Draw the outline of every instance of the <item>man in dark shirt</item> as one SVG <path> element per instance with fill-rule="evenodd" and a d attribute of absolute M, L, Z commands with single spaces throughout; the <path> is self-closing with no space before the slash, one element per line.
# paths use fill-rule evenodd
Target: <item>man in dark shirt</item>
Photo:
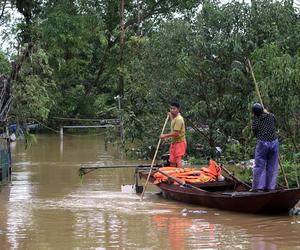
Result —
<path fill-rule="evenodd" d="M 252 110 L 254 117 L 252 128 L 255 135 L 257 139 L 255 154 L 255 165 L 253 171 L 253 176 L 252 191 L 267 190 L 271 191 L 275 189 L 277 180 L 278 169 L 279 149 L 279 142 L 275 131 L 276 127 L 276 119 L 274 115 L 263 108 L 263 106 L 257 103 L 255 103 L 252 108 Z"/>

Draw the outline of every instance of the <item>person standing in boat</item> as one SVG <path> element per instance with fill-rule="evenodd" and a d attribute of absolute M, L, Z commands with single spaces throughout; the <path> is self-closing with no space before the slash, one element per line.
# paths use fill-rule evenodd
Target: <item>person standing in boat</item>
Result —
<path fill-rule="evenodd" d="M 254 117 L 252 128 L 254 134 L 257 139 L 257 142 L 255 152 L 255 165 L 253 171 L 253 176 L 252 191 L 268 190 L 271 191 L 276 188 L 277 177 L 278 173 L 279 149 L 279 142 L 275 131 L 276 127 L 276 119 L 274 115 L 263 108 L 262 104 L 256 103 L 252 106 L 252 110 Z"/>
<path fill-rule="evenodd" d="M 170 147 L 170 154 L 169 158 L 170 166 L 173 166 L 182 167 L 182 159 L 186 152 L 187 145 L 185 135 L 185 123 L 183 118 L 180 113 L 180 104 L 176 102 L 172 102 L 170 106 L 170 110 L 168 114 L 171 120 L 171 133 L 167 134 L 162 134 L 160 135 L 160 139 L 164 139 L 171 138 L 172 140 Z"/>

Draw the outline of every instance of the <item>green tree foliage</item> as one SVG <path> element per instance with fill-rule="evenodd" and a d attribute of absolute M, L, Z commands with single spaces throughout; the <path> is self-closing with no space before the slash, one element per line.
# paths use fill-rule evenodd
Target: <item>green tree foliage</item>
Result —
<path fill-rule="evenodd" d="M 21 122 L 25 121 L 29 118 L 32 118 L 40 120 L 46 120 L 53 104 L 53 100 L 51 97 L 51 90 L 55 90 L 54 82 L 51 80 L 52 74 L 52 70 L 48 64 L 48 59 L 46 53 L 42 49 L 38 49 L 23 66 L 18 76 L 17 80 L 12 82 L 11 92 L 15 100 L 12 113 L 13 118 Z"/>
<path fill-rule="evenodd" d="M 120 1 L 101 1 L 83 0 L 81 1 L 47 1 L 42 16 L 44 20 L 39 26 L 41 33 L 40 43 L 42 47 L 49 54 L 49 63 L 53 70 L 53 79 L 56 83 L 58 90 L 55 94 L 55 100 L 56 104 L 50 112 L 50 116 L 62 115 L 68 117 L 91 117 L 100 115 L 108 118 L 116 116 L 114 96 L 120 92 L 119 75 L 126 75 L 126 65 L 120 64 Z M 138 33 L 142 34 L 148 32 L 163 18 L 174 11 L 193 6 L 193 1 L 178 3 L 178 1 L 141 1 L 139 6 L 136 1 L 125 1 L 125 16 L 126 40 Z M 126 53 L 125 60 L 129 60 Z"/>
<path fill-rule="evenodd" d="M 1 51 L 0 54 L 0 75 L 7 74 L 10 72 L 10 65 L 8 61 L 5 57 L 3 53 Z"/>
<path fill-rule="evenodd" d="M 53 80 L 56 82 L 58 90 L 54 93 L 56 105 L 51 112 L 53 116 L 61 115 L 67 117 L 81 116 L 88 117 L 97 116 L 99 111 L 97 109 L 102 107 L 95 107 L 98 102 L 99 94 L 105 98 L 104 85 L 101 83 L 95 86 L 100 90 L 98 91 L 94 88 L 96 79 L 97 69 L 97 65 L 107 46 L 107 40 L 103 31 L 102 32 L 103 23 L 102 19 L 94 13 L 87 12 L 78 8 L 75 4 L 70 1 L 65 1 L 54 5 L 48 10 L 47 19 L 41 26 L 42 34 L 41 45 L 49 53 L 49 63 L 53 69 Z M 108 83 L 107 89 L 112 89 Z M 98 82 L 103 80 L 99 78 Z"/>

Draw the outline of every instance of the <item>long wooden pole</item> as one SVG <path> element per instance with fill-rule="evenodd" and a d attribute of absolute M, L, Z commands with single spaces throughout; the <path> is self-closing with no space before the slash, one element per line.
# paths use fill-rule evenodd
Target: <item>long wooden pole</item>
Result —
<path fill-rule="evenodd" d="M 98 164 L 100 165 L 93 165 L 89 166 L 87 165 L 80 167 L 79 171 L 80 170 L 84 170 L 99 169 L 103 169 L 120 168 L 128 168 L 145 167 L 150 167 L 150 164 L 123 164 L 109 165 L 105 165 L 105 166 Z"/>
<path fill-rule="evenodd" d="M 263 109 L 264 107 L 261 95 L 259 89 L 258 84 L 255 77 L 252 67 L 251 63 L 249 59 L 247 59 L 247 60 L 250 70 L 255 86 L 256 92 L 259 99 L 260 103 L 262 105 Z M 289 186 L 285 172 L 280 160 L 280 158 L 278 155 L 278 161 L 280 168 L 285 180 L 286 186 L 289 190 Z"/>
<path fill-rule="evenodd" d="M 289 190 L 289 186 L 288 181 L 286 176 L 285 171 L 281 163 L 280 156 L 278 156 L 278 162 L 281 169 L 281 171 L 284 177 L 287 189 L 288 188 Z"/>
<path fill-rule="evenodd" d="M 155 153 L 153 157 L 151 165 L 148 176 L 147 177 L 145 185 L 143 191 L 141 195 L 141 200 L 143 200 L 143 197 L 149 180 L 152 170 L 153 166 L 157 156 L 158 150 L 160 146 L 161 142 L 161 139 L 159 139 L 156 149 Z M 161 134 L 163 134 L 167 123 L 169 119 L 169 115 L 167 115 L 165 122 L 163 126 Z"/>
<path fill-rule="evenodd" d="M 247 187 L 247 188 L 251 189 L 251 186 L 246 183 L 235 176 L 225 167 L 223 165 L 219 165 L 221 169 L 225 171 L 231 178 Z"/>
<path fill-rule="evenodd" d="M 259 89 L 258 84 L 255 77 L 252 67 L 251 63 L 249 59 L 247 59 L 248 64 L 250 69 L 250 72 L 254 82 L 255 86 L 256 93 L 259 99 L 260 104 L 264 107 L 261 95 Z"/>

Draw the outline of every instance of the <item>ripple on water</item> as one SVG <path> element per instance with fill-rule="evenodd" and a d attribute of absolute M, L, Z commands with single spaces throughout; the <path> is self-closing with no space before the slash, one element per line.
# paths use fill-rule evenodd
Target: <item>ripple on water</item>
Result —
<path fill-rule="evenodd" d="M 129 194 L 118 192 L 94 191 L 92 192 L 88 191 L 83 192 L 75 193 L 68 195 L 61 199 L 36 199 L 33 201 L 36 209 L 68 209 L 72 211 L 94 210 L 96 209 L 99 211 L 108 211 L 126 214 L 131 215 L 154 214 L 167 213 L 171 213 L 172 209 L 167 208 L 161 209 L 153 209 L 153 204 L 157 204 L 150 200 L 141 202 L 140 197 L 135 194 Z"/>

